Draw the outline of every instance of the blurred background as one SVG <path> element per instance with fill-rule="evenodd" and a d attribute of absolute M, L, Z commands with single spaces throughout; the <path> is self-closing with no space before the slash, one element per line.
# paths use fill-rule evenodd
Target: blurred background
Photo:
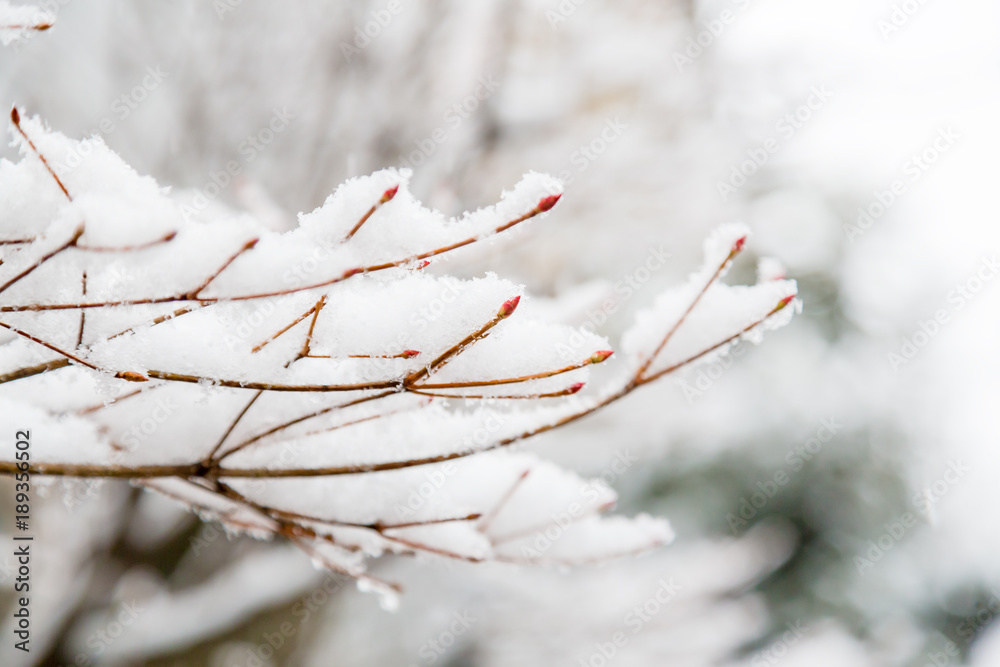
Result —
<path fill-rule="evenodd" d="M 1000 665 L 1000 499 L 989 482 L 1000 478 L 996 417 L 1000 388 L 997 189 L 1000 140 L 1000 8 L 988 0 L 721 0 L 709 2 L 630 0 L 391 0 L 277 3 L 249 0 L 138 2 L 49 0 L 59 17 L 54 28 L 0 52 L 0 105 L 16 105 L 74 139 L 97 134 L 135 168 L 191 200 L 233 159 L 243 174 L 210 205 L 250 210 L 276 229 L 289 229 L 345 179 L 390 166 L 412 167 L 417 198 L 452 216 L 493 202 L 527 170 L 551 173 L 567 183 L 564 201 L 544 223 L 447 264 L 448 272 L 472 276 L 491 270 L 527 285 L 551 317 L 593 326 L 616 342 L 636 311 L 699 265 L 701 241 L 718 223 L 743 219 L 755 233 L 729 280 L 752 280 L 757 255 L 779 257 L 798 284 L 805 311 L 790 325 L 728 358 L 652 386 L 594 417 L 531 442 L 544 457 L 611 484 L 621 496 L 618 512 L 664 514 L 678 531 L 675 544 L 639 559 L 565 571 L 385 558 L 373 570 L 407 586 L 399 611 L 390 614 L 351 583 L 318 571 L 292 546 L 229 537 L 169 501 L 119 483 L 66 483 L 40 505 L 34 635 L 37 664 L 260 666 L 268 665 L 627 666 Z M 612 315 L 600 307 L 621 280 L 635 287 Z M 0 557 L 2 605 L 12 600 L 13 559 Z M 658 272 L 638 271 L 654 253 L 671 257 Z"/>

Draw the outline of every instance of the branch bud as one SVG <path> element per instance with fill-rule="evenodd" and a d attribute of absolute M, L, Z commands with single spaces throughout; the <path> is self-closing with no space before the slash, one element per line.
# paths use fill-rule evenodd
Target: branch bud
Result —
<path fill-rule="evenodd" d="M 743 236 L 734 243 L 731 250 L 730 257 L 740 252 L 743 248 L 745 244 L 747 236 Z"/>
<path fill-rule="evenodd" d="M 498 318 L 504 319 L 512 315 L 514 311 L 517 307 L 521 297 L 517 296 L 505 302 L 497 314 Z"/>
<path fill-rule="evenodd" d="M 614 354 L 613 350 L 604 350 L 596 352 L 591 356 L 589 360 L 591 364 L 596 364 L 600 363 L 604 361 Z"/>
<path fill-rule="evenodd" d="M 562 195 L 560 193 L 555 195 L 551 195 L 544 198 L 539 202 L 536 208 L 541 212 L 546 212 L 553 208 L 560 199 Z"/>
<path fill-rule="evenodd" d="M 379 202 L 380 204 L 384 204 L 392 200 L 397 193 L 400 185 L 397 185 L 385 191 L 381 198 Z"/>

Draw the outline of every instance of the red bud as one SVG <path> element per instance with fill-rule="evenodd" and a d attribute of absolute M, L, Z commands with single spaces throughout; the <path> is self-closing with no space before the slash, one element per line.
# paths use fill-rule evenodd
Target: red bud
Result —
<path fill-rule="evenodd" d="M 10 116 L 12 121 L 15 125 L 19 125 L 20 119 L 18 109 L 14 105 L 11 110 Z"/>
<path fill-rule="evenodd" d="M 551 195 L 544 198 L 538 203 L 537 208 L 540 212 L 545 212 L 549 210 L 554 207 L 561 197 L 561 193 L 556 195 Z"/>
<path fill-rule="evenodd" d="M 590 363 L 595 364 L 600 363 L 604 361 L 608 358 L 613 355 L 614 352 L 611 350 L 602 350 L 594 353 L 590 358 Z"/>
<path fill-rule="evenodd" d="M 740 252 L 743 248 L 745 244 L 746 240 L 746 235 L 737 240 L 734 244 L 732 248 L 732 253 L 736 253 Z"/>
<path fill-rule="evenodd" d="M 568 390 L 568 394 L 574 394 L 578 392 L 585 386 L 585 382 L 580 382 L 570 386 Z"/>
<path fill-rule="evenodd" d="M 431 260 L 424 260 L 413 269 L 416 270 L 420 270 L 424 268 L 425 268 L 431 264 Z"/>
<path fill-rule="evenodd" d="M 794 295 L 786 297 L 780 301 L 778 305 L 776 306 L 775 311 L 776 312 L 784 308 L 794 299 Z"/>
<path fill-rule="evenodd" d="M 497 314 L 499 318 L 506 318 L 513 314 L 514 311 L 517 307 L 521 297 L 518 296 L 505 302 Z"/>
<path fill-rule="evenodd" d="M 380 198 L 380 203 L 383 204 L 393 199 L 393 198 L 397 193 L 400 185 L 397 185 L 385 191 L 381 199 Z"/>
<path fill-rule="evenodd" d="M 416 356 L 420 354 L 420 352 L 416 350 L 406 350 L 401 353 L 401 357 L 408 359 Z"/>

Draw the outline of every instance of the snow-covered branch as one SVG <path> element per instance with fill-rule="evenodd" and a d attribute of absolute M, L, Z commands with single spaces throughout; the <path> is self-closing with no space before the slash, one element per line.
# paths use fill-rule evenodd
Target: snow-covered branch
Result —
<path fill-rule="evenodd" d="M 0 414 L 5 422 L 33 430 L 31 463 L 0 460 L 0 473 L 74 477 L 129 478 L 244 533 L 287 538 L 320 563 L 387 593 L 395 588 L 365 574 L 365 559 L 385 553 L 420 553 L 464 560 L 583 562 L 639 552 L 670 540 L 668 523 L 647 517 L 601 519 L 616 500 L 609 488 L 577 499 L 583 480 L 512 446 L 532 437 L 577 421 L 679 368 L 723 354 L 731 344 L 788 323 L 796 286 L 789 280 L 765 280 L 751 286 L 729 286 L 720 281 L 746 242 L 748 231 L 740 224 L 722 226 L 706 243 L 704 267 L 681 286 L 663 294 L 626 335 L 616 381 L 584 392 L 591 368 L 613 357 L 608 341 L 591 333 L 518 316 L 524 289 L 492 274 L 468 281 L 424 271 L 450 254 L 543 216 L 560 201 L 558 181 L 530 173 L 495 205 L 451 221 L 421 206 L 408 191 L 409 171 L 390 169 L 346 182 L 292 231 L 278 234 L 244 212 L 208 219 L 188 212 L 150 178 L 138 175 L 96 138 L 82 161 L 79 144 L 12 110 L 11 130 L 22 160 L 0 163 L 0 392 Z M 577 502 L 579 513 L 544 557 L 529 558 L 518 542 L 550 523 L 554 508 Z M 426 501 L 414 509 L 407 496 L 427 487 Z"/>

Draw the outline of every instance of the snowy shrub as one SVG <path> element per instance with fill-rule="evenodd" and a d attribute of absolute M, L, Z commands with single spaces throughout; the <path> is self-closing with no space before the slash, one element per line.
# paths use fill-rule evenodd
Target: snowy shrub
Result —
<path fill-rule="evenodd" d="M 685 365 L 714 359 L 742 338 L 757 342 L 764 331 L 789 322 L 795 283 L 765 278 L 752 286 L 727 286 L 720 281 L 749 234 L 741 224 L 724 225 L 706 242 L 704 267 L 641 314 L 612 363 L 619 369 L 598 387 L 582 391 L 592 367 L 612 357 L 608 341 L 590 332 L 519 317 L 522 288 L 493 274 L 466 281 L 433 272 L 448 254 L 543 217 L 560 200 L 558 181 L 530 173 L 495 205 L 451 221 L 421 206 L 408 191 L 409 171 L 389 169 L 348 181 L 289 232 L 276 233 L 249 215 L 180 205 L 150 178 L 138 175 L 97 138 L 74 142 L 13 110 L 11 132 L 21 161 L 0 163 L 0 420 L 31 433 L 31 462 L 0 461 L 0 472 L 79 478 L 122 478 L 175 499 L 235 532 L 284 537 L 321 564 L 387 596 L 397 587 L 366 574 L 366 560 L 385 554 L 426 554 L 469 561 L 572 564 L 638 553 L 670 541 L 669 524 L 649 516 L 601 518 L 617 499 L 606 485 L 589 483 L 520 449 L 526 439 L 576 421 Z"/>

